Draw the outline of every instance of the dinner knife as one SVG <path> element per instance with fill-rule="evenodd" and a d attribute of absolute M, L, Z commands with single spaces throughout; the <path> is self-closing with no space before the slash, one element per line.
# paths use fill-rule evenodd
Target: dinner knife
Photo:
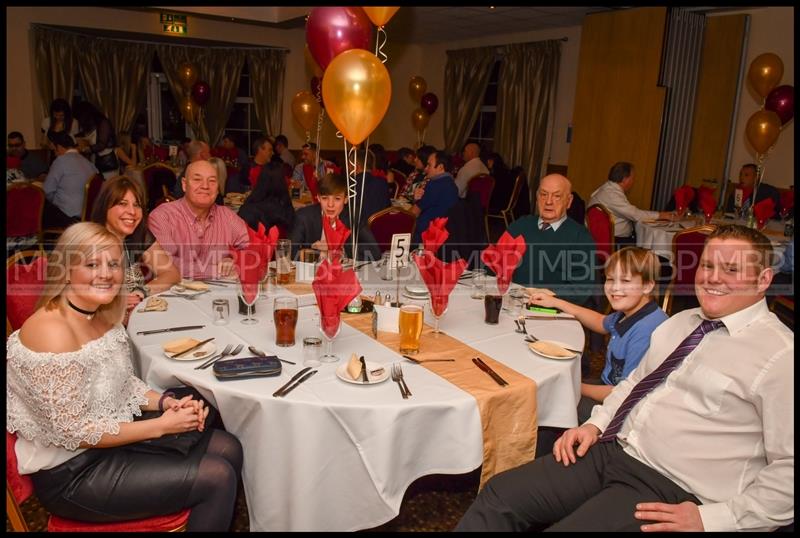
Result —
<path fill-rule="evenodd" d="M 205 327 L 205 325 L 193 325 L 191 326 L 183 326 L 160 329 L 141 331 L 136 332 L 139 335 L 146 335 L 169 332 L 200 329 Z"/>
<path fill-rule="evenodd" d="M 214 337 L 212 337 L 202 341 L 186 350 L 177 354 L 171 356 L 171 358 L 175 358 L 184 356 L 190 352 L 196 350 L 214 339 Z"/>
<path fill-rule="evenodd" d="M 282 397 L 286 396 L 290 392 L 296 388 L 305 381 L 318 372 L 318 370 L 312 370 L 299 379 L 295 384 L 289 387 L 282 393 L 279 395 Z"/>
<path fill-rule="evenodd" d="M 277 397 L 282 395 L 281 393 L 290 385 L 296 380 L 311 369 L 311 367 L 305 367 L 297 373 L 285 384 L 273 393 L 273 397 Z"/>
<path fill-rule="evenodd" d="M 359 359 L 362 365 L 362 376 L 364 384 L 369 382 L 367 373 L 367 369 L 366 365 L 363 354 Z"/>
<path fill-rule="evenodd" d="M 500 386 L 505 386 L 509 384 L 495 372 L 478 357 L 472 359 L 473 363 L 493 378 Z"/>

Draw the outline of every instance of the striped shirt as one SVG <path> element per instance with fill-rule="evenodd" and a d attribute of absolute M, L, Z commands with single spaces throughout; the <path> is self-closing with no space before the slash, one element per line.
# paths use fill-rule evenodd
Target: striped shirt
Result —
<path fill-rule="evenodd" d="M 218 265 L 223 258 L 230 257 L 230 249 L 244 249 L 249 243 L 246 223 L 232 211 L 224 206 L 212 205 L 205 220 L 201 220 L 193 213 L 184 197 L 173 202 L 161 204 L 150 214 L 148 224 L 150 230 L 164 250 L 170 255 L 183 278 L 190 279 L 217 278 Z"/>

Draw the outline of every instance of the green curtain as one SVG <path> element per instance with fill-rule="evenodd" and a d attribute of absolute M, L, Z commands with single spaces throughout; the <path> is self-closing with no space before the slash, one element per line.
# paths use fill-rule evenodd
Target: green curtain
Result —
<path fill-rule="evenodd" d="M 33 26 L 32 30 L 34 47 L 34 56 L 35 70 L 43 119 L 49 116 L 49 108 L 52 101 L 56 98 L 63 98 L 71 102 L 75 86 L 76 62 L 76 36 L 68 33 L 56 31 L 41 27 Z"/>
<path fill-rule="evenodd" d="M 273 134 L 278 134 L 282 132 L 283 91 L 286 65 L 286 58 L 288 51 L 283 49 L 256 49 L 247 51 L 247 58 L 256 117 L 264 133 Z"/>
<path fill-rule="evenodd" d="M 156 45 L 156 51 L 171 92 L 176 101 L 179 105 L 185 98 L 190 97 L 190 90 L 184 88 L 180 82 L 178 75 L 179 66 L 185 62 L 192 62 L 198 70 L 198 80 L 201 80 L 198 59 L 200 55 L 204 53 L 205 49 L 184 46 Z M 208 134 L 200 114 L 196 114 L 189 123 L 196 139 L 208 141 Z"/>
<path fill-rule="evenodd" d="M 561 47 L 560 39 L 537 42 L 510 44 L 502 48 L 504 56 L 498 81 L 498 94 L 494 149 L 501 154 L 509 165 L 521 165 L 527 174 L 530 194 L 534 198 L 539 181 L 547 167 L 546 157 L 550 147 Z"/>
<path fill-rule="evenodd" d="M 135 121 L 142 99 L 146 95 L 148 78 L 154 50 L 152 45 L 141 43 L 134 43 L 84 36 L 77 36 L 81 51 L 77 56 L 77 63 L 87 100 L 92 103 L 108 117 L 117 132 L 130 132 Z"/>
<path fill-rule="evenodd" d="M 452 153 L 461 151 L 480 113 L 480 109 L 496 57 L 496 46 L 448 51 L 445 72 L 445 88 L 444 133 L 446 150 Z"/>

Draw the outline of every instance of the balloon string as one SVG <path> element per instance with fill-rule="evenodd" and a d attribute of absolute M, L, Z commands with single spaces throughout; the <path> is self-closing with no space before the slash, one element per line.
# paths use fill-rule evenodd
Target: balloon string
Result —
<path fill-rule="evenodd" d="M 320 113 L 318 117 L 316 139 L 315 162 L 315 167 L 313 173 L 317 175 L 317 179 L 320 180 L 319 173 L 318 174 L 319 169 L 321 149 L 320 144 L 320 137 L 324 114 L 324 110 L 325 109 L 321 108 Z"/>
<path fill-rule="evenodd" d="M 352 247 L 352 252 L 353 260 L 356 260 L 356 254 L 358 229 L 357 222 L 354 221 L 354 208 L 357 196 L 356 181 L 357 150 L 356 145 L 352 145 L 348 150 L 347 145 L 347 140 L 344 138 L 344 143 L 346 158 L 345 162 L 347 178 L 348 213 L 350 218 Z"/>
<path fill-rule="evenodd" d="M 383 50 L 388 38 L 383 26 L 379 26 L 377 31 L 376 40 L 376 50 L 375 55 L 385 64 L 388 59 L 387 55 Z"/>

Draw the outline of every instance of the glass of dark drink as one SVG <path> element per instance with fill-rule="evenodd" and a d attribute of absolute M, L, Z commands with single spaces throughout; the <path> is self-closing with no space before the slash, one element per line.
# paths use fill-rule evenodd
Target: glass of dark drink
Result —
<path fill-rule="evenodd" d="M 274 299 L 274 306 L 273 311 L 277 346 L 288 347 L 295 345 L 295 332 L 298 316 L 298 302 L 296 297 L 278 297 Z"/>
<path fill-rule="evenodd" d="M 499 316 L 503 303 L 503 295 L 496 293 L 489 293 L 488 290 L 484 297 L 485 315 L 485 323 L 490 324 L 499 324 Z"/>

